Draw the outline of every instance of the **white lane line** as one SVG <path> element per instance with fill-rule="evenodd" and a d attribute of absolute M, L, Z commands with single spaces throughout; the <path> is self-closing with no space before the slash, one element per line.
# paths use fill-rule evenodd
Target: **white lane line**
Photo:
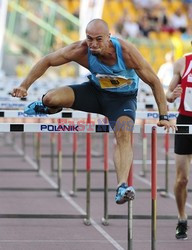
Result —
<path fill-rule="evenodd" d="M 120 250 L 124 250 L 111 236 L 91 218 L 90 217 L 90 221 L 93 227 L 105 238 L 116 248 L 114 249 Z M 84 215 L 86 213 L 77 203 L 72 200 L 72 198 L 63 191 L 62 192 L 61 194 L 64 199 L 65 199 L 80 213 Z M 53 187 L 56 188 L 58 188 L 58 186 L 45 172 L 41 170 L 39 174 Z M 36 164 L 29 156 L 25 156 L 25 160 L 35 169 L 37 169 L 37 165 Z M 22 150 L 18 149 L 18 147 L 15 147 L 15 150 L 20 154 L 22 154 Z"/>

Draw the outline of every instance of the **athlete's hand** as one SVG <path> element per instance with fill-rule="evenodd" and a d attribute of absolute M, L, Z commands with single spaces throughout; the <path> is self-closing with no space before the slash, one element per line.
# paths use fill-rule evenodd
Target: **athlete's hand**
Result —
<path fill-rule="evenodd" d="M 174 90 L 173 89 L 172 95 L 174 100 L 179 97 L 180 97 L 182 93 L 182 89 L 181 84 L 178 84 Z"/>
<path fill-rule="evenodd" d="M 21 87 L 18 87 L 14 88 L 12 92 L 11 91 L 11 95 L 14 97 L 18 97 L 21 98 L 26 97 L 28 93 L 27 94 L 27 90 L 23 87 L 19 86 Z"/>
<path fill-rule="evenodd" d="M 166 129 L 169 134 L 169 131 L 171 128 L 174 133 L 177 129 L 176 125 L 171 121 L 165 120 L 160 120 L 157 124 L 157 126 L 162 127 L 164 127 L 165 131 Z"/>

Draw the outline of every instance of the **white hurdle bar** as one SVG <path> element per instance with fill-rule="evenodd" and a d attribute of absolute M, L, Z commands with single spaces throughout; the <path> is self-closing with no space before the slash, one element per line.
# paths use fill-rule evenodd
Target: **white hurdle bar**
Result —
<path fill-rule="evenodd" d="M 188 134 L 192 134 L 192 125 L 186 124 L 179 124 L 177 125 L 176 126 L 176 130 L 171 129 L 170 128 L 168 133 L 171 134 L 178 134 L 183 135 Z M 164 127 L 159 127 L 155 124 L 146 124 L 144 130 L 145 128 L 145 133 L 151 133 L 152 128 L 155 127 L 156 127 L 157 134 L 166 134 L 167 132 Z"/>
<path fill-rule="evenodd" d="M 59 123 L 0 123 L 0 132 L 33 132 L 40 132 L 42 133 L 47 132 L 54 133 L 52 132 L 61 133 L 98 133 L 113 132 L 113 131 L 109 124 L 88 124 L 84 123 L 80 122 L 82 123 L 75 123 L 77 124 L 69 123 L 65 124 Z M 135 125 L 133 131 L 133 133 L 140 133 L 141 127 L 140 129 L 140 125 Z M 131 128 L 127 127 L 128 131 Z"/>
<path fill-rule="evenodd" d="M 49 114 L 30 115 L 25 114 L 23 110 L 0 110 L 0 117 L 5 118 L 87 118 L 87 112 L 72 110 L 67 109 L 55 114 L 47 115 Z M 159 113 L 156 111 L 137 111 L 136 114 L 136 119 L 158 119 L 159 117 Z M 170 119 L 174 119 L 178 116 L 178 112 L 168 112 L 168 115 Z M 91 114 L 91 118 L 104 118 L 104 116 L 99 114 L 93 114 L 95 113 Z"/>
<path fill-rule="evenodd" d="M 20 100 L 20 99 L 17 101 L 13 98 L 9 100 L 4 99 L 2 102 L 0 99 L 0 109 L 23 109 L 33 101 L 26 100 Z M 146 110 L 148 109 L 157 110 L 157 106 L 156 102 L 147 101 L 145 102 L 137 102 L 137 109 L 140 110 Z M 168 103 L 169 110 L 171 110 L 175 108 L 175 107 L 171 102 L 169 105 Z"/>
<path fill-rule="evenodd" d="M 75 124 L 73 123 L 20 123 L 0 123 L 0 132 L 38 132 L 36 133 L 41 132 L 45 133 L 49 132 L 54 133 L 52 132 L 61 133 L 105 133 L 113 132 L 113 130 L 109 124 L 88 124 L 80 122 Z M 177 130 L 170 129 L 168 133 L 167 130 L 163 127 L 159 127 L 155 124 L 146 124 L 144 129 L 147 134 L 151 133 L 152 128 L 156 126 L 157 134 L 167 134 L 165 133 L 174 134 L 192 134 L 192 125 L 185 124 L 179 125 L 176 126 Z M 141 131 L 141 126 L 139 125 L 134 125 L 133 133 L 140 133 Z M 128 131 L 130 128 L 128 125 L 127 127 Z"/>

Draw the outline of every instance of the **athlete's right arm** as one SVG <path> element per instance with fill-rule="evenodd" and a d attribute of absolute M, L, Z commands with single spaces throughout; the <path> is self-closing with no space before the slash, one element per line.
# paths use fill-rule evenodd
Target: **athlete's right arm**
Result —
<path fill-rule="evenodd" d="M 166 96 L 167 101 L 171 103 L 175 101 L 175 99 L 181 96 L 182 90 L 180 82 L 181 80 L 181 71 L 183 67 L 184 63 L 184 58 L 182 58 L 177 61 L 176 61 L 174 65 L 174 69 L 173 76 L 167 91 Z"/>
<path fill-rule="evenodd" d="M 81 45 L 82 42 L 79 41 L 58 50 L 45 56 L 38 61 L 32 68 L 27 76 L 24 80 L 20 85 L 20 86 L 13 89 L 12 94 L 13 97 L 23 97 L 27 96 L 27 91 L 32 84 L 46 72 L 49 67 L 53 66 L 57 66 L 65 64 L 71 61 L 74 61 L 76 58 L 75 53 L 77 56 L 77 58 L 79 53 L 80 55 L 84 48 Z"/>

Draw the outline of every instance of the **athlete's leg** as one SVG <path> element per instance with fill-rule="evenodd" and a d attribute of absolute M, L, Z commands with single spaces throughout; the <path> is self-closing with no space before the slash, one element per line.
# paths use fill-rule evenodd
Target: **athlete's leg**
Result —
<path fill-rule="evenodd" d="M 176 178 L 175 183 L 174 190 L 178 212 L 179 219 L 186 219 L 187 217 L 186 213 L 185 212 L 185 205 L 187 197 L 187 186 L 189 175 L 189 168 L 191 159 L 191 155 L 181 155 L 175 154 L 176 156 Z"/>
<path fill-rule="evenodd" d="M 85 83 L 66 86 L 55 89 L 53 89 L 47 92 L 42 98 L 42 102 L 38 101 L 39 102 L 34 102 L 28 106 L 25 112 L 29 114 L 43 113 L 50 114 L 58 112 L 62 110 L 62 108 L 70 108 L 87 112 L 98 113 L 102 113 L 101 107 L 98 98 L 99 93 L 97 93 L 98 91 L 94 88 L 90 82 L 85 82 Z"/>
<path fill-rule="evenodd" d="M 118 186 L 119 186 L 123 183 L 127 183 L 129 172 L 133 159 L 133 152 L 131 140 L 132 135 L 132 131 L 134 123 L 132 119 L 130 117 L 126 116 L 122 116 L 117 119 L 114 129 L 114 130 L 116 141 L 115 149 L 114 154 L 114 162 L 116 170 Z"/>
<path fill-rule="evenodd" d="M 130 95 L 129 96 L 125 95 L 119 95 L 111 93 L 109 94 L 103 94 L 103 98 L 102 107 L 104 111 L 104 115 L 108 117 L 110 124 L 114 131 L 116 142 L 114 153 L 114 164 L 116 169 L 117 181 L 118 184 L 116 193 L 115 200 L 117 204 L 122 204 L 129 200 L 133 200 L 135 196 L 135 192 L 133 187 L 128 187 L 127 182 L 128 177 L 133 158 L 133 153 L 131 140 L 132 136 L 132 132 L 134 124 L 136 107 L 136 94 Z M 110 103 L 107 106 L 106 103 Z"/>
<path fill-rule="evenodd" d="M 56 89 L 53 89 L 49 91 L 42 97 L 42 101 L 45 106 L 49 108 L 49 112 L 52 113 L 58 112 L 61 108 L 70 108 L 74 102 L 75 98 L 74 92 L 72 88 L 68 86 L 64 86 L 66 87 L 60 87 Z"/>
<path fill-rule="evenodd" d="M 114 162 L 116 170 L 118 186 L 116 192 L 115 200 L 117 204 L 123 204 L 127 201 L 129 200 L 133 200 L 135 196 L 135 191 L 133 187 L 127 185 L 127 181 L 131 165 L 133 160 L 132 139 L 132 132 L 134 123 L 132 119 L 130 117 L 126 116 L 122 116 L 117 119 L 114 129 L 114 130 L 116 141 L 115 149 L 114 154 Z"/>

